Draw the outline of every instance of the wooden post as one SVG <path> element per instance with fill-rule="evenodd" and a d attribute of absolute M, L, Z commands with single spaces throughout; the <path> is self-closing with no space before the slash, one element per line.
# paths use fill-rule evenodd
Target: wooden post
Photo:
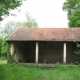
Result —
<path fill-rule="evenodd" d="M 36 53 L 35 58 L 36 56 L 35 61 L 35 63 L 38 64 L 38 48 L 39 46 L 37 41 L 36 43 Z"/>
<path fill-rule="evenodd" d="M 63 50 L 63 64 L 66 64 L 66 43 L 64 43 Z"/>

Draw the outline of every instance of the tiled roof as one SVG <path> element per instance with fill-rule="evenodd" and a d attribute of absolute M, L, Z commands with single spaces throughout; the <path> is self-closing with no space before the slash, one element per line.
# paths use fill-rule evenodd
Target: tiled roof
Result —
<path fill-rule="evenodd" d="M 80 28 L 20 28 L 16 30 L 7 40 L 8 41 L 76 41 L 80 42 Z"/>

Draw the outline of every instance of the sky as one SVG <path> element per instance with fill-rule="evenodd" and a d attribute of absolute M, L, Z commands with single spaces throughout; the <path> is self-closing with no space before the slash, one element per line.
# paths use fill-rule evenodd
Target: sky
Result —
<path fill-rule="evenodd" d="M 67 12 L 63 11 L 62 9 L 63 3 L 67 0 L 28 0 L 24 1 L 22 6 L 18 8 L 21 9 L 21 12 L 17 13 L 19 12 L 16 10 L 11 11 L 11 13 L 15 13 L 19 16 L 15 17 L 10 16 L 3 20 L 5 21 L 2 21 L 2 25 L 3 25 L 9 21 L 13 20 L 14 21 L 26 21 L 26 16 L 25 18 L 26 12 L 26 10 L 29 14 L 30 12 L 31 17 L 35 19 L 38 24 L 40 28 L 67 28 L 68 27 Z"/>

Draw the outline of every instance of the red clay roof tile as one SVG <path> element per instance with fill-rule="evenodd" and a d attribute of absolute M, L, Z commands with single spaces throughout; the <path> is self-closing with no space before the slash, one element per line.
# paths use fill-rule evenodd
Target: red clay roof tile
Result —
<path fill-rule="evenodd" d="M 8 41 L 76 41 L 80 42 L 80 28 L 20 28 L 16 30 L 7 40 Z"/>

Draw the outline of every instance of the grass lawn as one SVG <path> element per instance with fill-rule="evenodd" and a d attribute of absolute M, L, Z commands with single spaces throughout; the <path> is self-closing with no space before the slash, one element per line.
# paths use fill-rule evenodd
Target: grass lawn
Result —
<path fill-rule="evenodd" d="M 7 60 L 0 60 L 0 64 L 7 64 Z"/>
<path fill-rule="evenodd" d="M 26 65 L 22 64 L 0 64 L 0 80 L 80 80 L 80 66 L 74 66 L 70 65 L 66 66 L 58 66 L 54 68 L 49 69 L 47 68 L 36 67 L 30 66 L 32 67 L 27 67 Z"/>

